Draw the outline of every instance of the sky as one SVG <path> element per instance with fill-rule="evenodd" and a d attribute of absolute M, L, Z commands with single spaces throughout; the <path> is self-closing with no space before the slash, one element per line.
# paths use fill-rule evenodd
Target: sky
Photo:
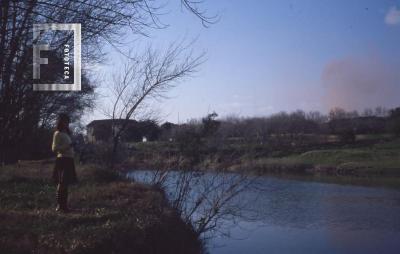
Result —
<path fill-rule="evenodd" d="M 149 43 L 164 48 L 168 43 L 187 38 L 197 38 L 194 47 L 195 52 L 206 52 L 206 62 L 202 64 L 195 76 L 185 80 L 168 93 L 169 99 L 153 104 L 160 110 L 161 121 L 185 122 L 189 119 L 199 118 L 214 111 L 221 117 L 234 115 L 243 117 L 266 116 L 282 111 L 293 111 L 299 109 L 307 111 L 316 110 L 326 113 L 332 107 L 340 107 L 350 110 L 362 110 L 367 107 L 382 106 L 392 108 L 400 105 L 400 0 L 304 0 L 300 1 L 288 0 L 206 0 L 201 6 L 209 15 L 219 14 L 219 21 L 207 28 L 193 15 L 181 7 L 178 0 L 170 0 L 164 9 L 165 13 L 161 18 L 162 22 L 170 26 L 166 29 L 150 31 L 150 38 L 140 39 L 140 44 Z M 115 50 L 110 49 L 108 55 L 111 65 L 102 67 L 108 74 L 121 57 Z M 104 118 L 100 112 L 96 111 L 86 119 L 90 120 Z M 107 97 L 107 91 L 99 89 L 102 98 Z"/>

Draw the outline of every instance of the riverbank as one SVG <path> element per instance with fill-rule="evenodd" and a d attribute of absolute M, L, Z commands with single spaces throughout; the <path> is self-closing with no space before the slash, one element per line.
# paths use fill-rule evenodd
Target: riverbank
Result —
<path fill-rule="evenodd" d="M 76 167 L 80 183 L 70 189 L 70 205 L 73 210 L 70 214 L 60 214 L 55 211 L 55 186 L 50 180 L 52 163 L 29 163 L 0 168 L 0 247 L 1 253 L 101 253 L 179 253 L 186 254 L 202 252 L 202 245 L 189 225 L 188 227 L 170 207 L 164 195 L 161 191 L 144 184 L 136 183 L 126 180 L 115 173 L 92 166 Z"/>
<path fill-rule="evenodd" d="M 336 175 L 360 177 L 400 177 L 400 139 L 387 142 L 382 142 L 362 147 L 350 148 L 346 146 L 332 149 L 311 150 L 300 154 L 295 154 L 283 157 L 265 158 L 260 158 L 253 161 L 247 161 L 238 167 L 246 170 L 252 168 L 258 173 L 294 173 L 317 174 Z"/>
<path fill-rule="evenodd" d="M 361 142 L 350 145 L 346 144 L 318 149 L 314 147 L 310 148 L 294 149 L 288 154 L 283 154 L 278 150 L 264 154 L 266 148 L 256 147 L 238 148 L 238 146 L 228 146 L 209 152 L 199 153 L 201 157 L 195 160 L 179 152 L 173 144 L 163 143 L 141 143 L 136 145 L 132 156 L 120 166 L 124 169 L 172 169 L 187 168 L 197 170 L 213 170 L 238 172 L 261 175 L 269 175 L 326 181 L 350 183 L 358 184 L 387 185 L 391 187 L 400 187 L 400 139 L 394 139 L 370 142 Z"/>

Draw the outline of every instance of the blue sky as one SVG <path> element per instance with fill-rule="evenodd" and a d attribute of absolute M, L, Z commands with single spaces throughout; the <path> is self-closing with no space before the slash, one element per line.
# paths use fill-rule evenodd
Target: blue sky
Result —
<path fill-rule="evenodd" d="M 239 0 L 206 0 L 202 6 L 210 14 L 219 14 L 220 21 L 206 29 L 194 16 L 182 9 L 178 0 L 171 0 L 164 10 L 169 13 L 160 18 L 165 23 L 170 25 L 167 29 L 151 31 L 151 38 L 140 41 L 160 46 L 184 38 L 198 38 L 194 46 L 198 52 L 205 50 L 207 54 L 207 60 L 194 77 L 183 82 L 169 93 L 170 99 L 158 104 L 163 120 L 175 122 L 183 122 L 191 118 L 199 118 L 215 110 L 220 116 L 234 115 L 241 116 L 266 116 L 283 110 L 288 111 L 299 109 L 327 112 L 331 107 L 340 106 L 350 110 L 381 105 L 388 107 L 400 106 L 400 1 L 384 0 L 304 0 L 300 1 L 286 0 L 251 1 Z M 111 50 L 108 57 L 112 61 L 118 61 L 119 55 Z M 95 113 L 92 118 L 102 118 L 101 114 Z"/>

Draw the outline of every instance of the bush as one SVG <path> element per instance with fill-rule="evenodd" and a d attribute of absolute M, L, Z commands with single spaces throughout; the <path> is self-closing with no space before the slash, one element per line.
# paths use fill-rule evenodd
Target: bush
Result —
<path fill-rule="evenodd" d="M 85 144 L 85 145 L 80 154 L 80 159 L 81 163 L 93 163 L 103 165 L 111 165 L 112 155 L 112 148 L 113 150 L 112 144 L 104 142 L 100 142 L 95 144 Z M 116 155 L 115 162 L 120 163 L 127 159 L 129 156 L 129 150 L 125 144 L 119 144 Z"/>

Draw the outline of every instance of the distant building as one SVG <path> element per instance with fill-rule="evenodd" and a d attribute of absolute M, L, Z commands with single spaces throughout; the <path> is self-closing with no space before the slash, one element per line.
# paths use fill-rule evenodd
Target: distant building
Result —
<path fill-rule="evenodd" d="M 87 142 L 92 143 L 96 143 L 100 141 L 109 142 L 112 138 L 112 129 L 113 127 L 115 132 L 128 120 L 128 125 L 126 129 L 121 137 L 121 142 L 143 142 L 152 141 L 158 139 L 161 130 L 159 126 L 153 121 L 148 120 L 144 121 L 129 120 L 119 119 L 114 120 L 114 127 L 112 119 L 104 119 L 100 120 L 95 120 L 87 125 Z"/>
<path fill-rule="evenodd" d="M 95 120 L 91 122 L 86 126 L 87 128 L 87 141 L 90 143 L 95 143 L 101 141 L 110 141 L 112 138 L 113 119 L 103 119 L 101 120 Z M 122 125 L 124 122 L 129 121 L 128 125 L 132 125 L 137 123 L 137 121 L 133 120 L 115 119 L 114 122 L 114 131 L 118 131 L 118 130 Z"/>

